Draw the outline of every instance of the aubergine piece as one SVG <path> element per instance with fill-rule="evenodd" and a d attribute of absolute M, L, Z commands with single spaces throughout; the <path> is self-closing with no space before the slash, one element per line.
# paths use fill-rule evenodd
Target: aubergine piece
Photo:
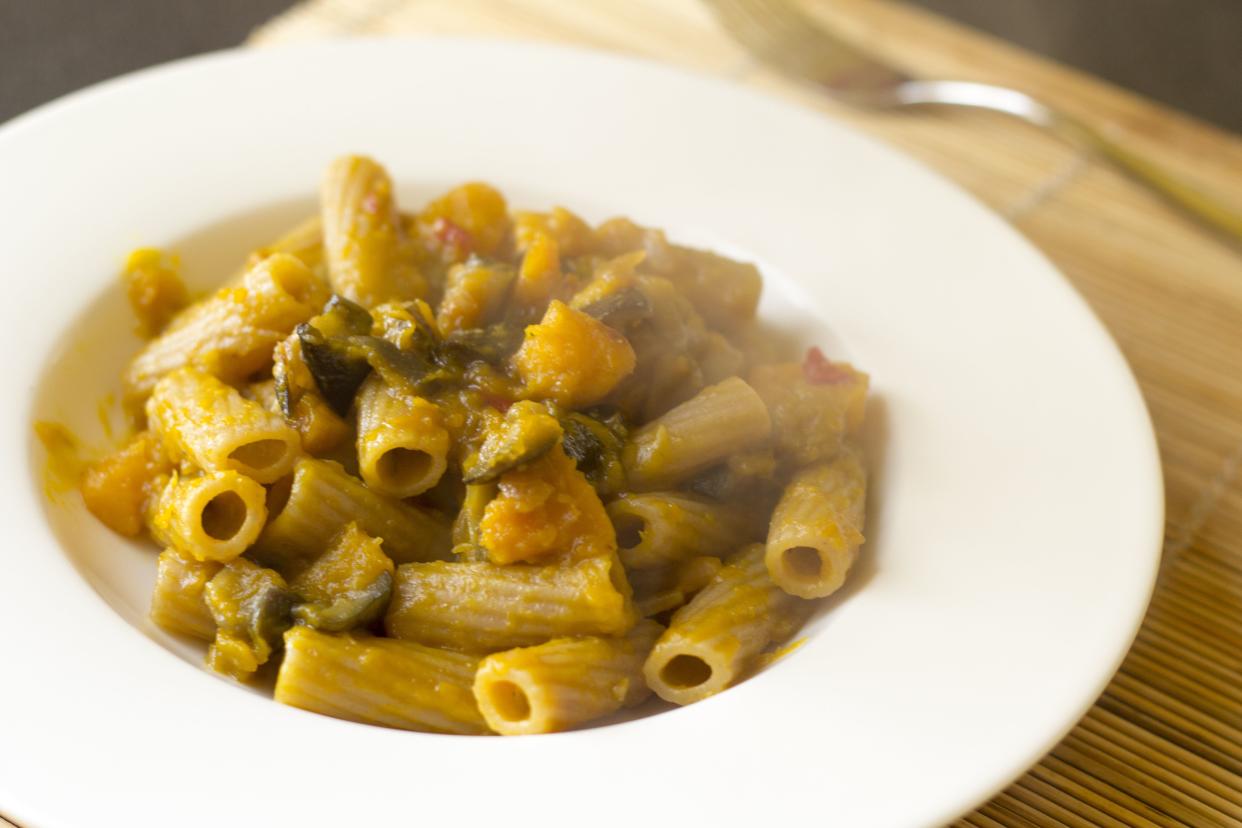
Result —
<path fill-rule="evenodd" d="M 335 537 L 327 551 L 294 579 L 291 586 L 298 602 L 292 609 L 292 617 L 298 623 L 326 632 L 341 632 L 365 626 L 376 620 L 386 609 L 392 592 L 394 564 L 381 550 L 381 540 L 368 535 L 351 522 Z"/>
<path fill-rule="evenodd" d="M 604 420 L 578 412 L 571 412 L 563 416 L 560 421 L 564 436 L 562 444 L 567 455 L 574 460 L 577 467 L 601 495 L 618 491 L 624 486 L 625 476 L 620 456 L 626 440 L 626 431 L 617 415 Z"/>
<path fill-rule="evenodd" d="M 646 319 L 652 316 L 653 308 L 644 293 L 636 288 L 628 288 L 608 295 L 583 307 L 581 311 L 618 330 L 623 330 L 632 324 Z"/>
<path fill-rule="evenodd" d="M 508 408 L 501 420 L 489 428 L 479 450 L 469 455 L 463 463 L 462 480 L 469 485 L 492 482 L 508 471 L 539 458 L 553 448 L 562 435 L 562 426 L 543 404 L 531 401 L 519 401 Z"/>
<path fill-rule="evenodd" d="M 483 361 L 495 366 L 503 366 L 521 345 L 524 332 L 523 326 L 505 322 L 491 325 L 484 328 L 471 328 L 451 332 L 444 340 L 441 351 L 445 359 L 450 361 L 454 360 L 466 364 L 477 361 Z"/>
<path fill-rule="evenodd" d="M 295 331 L 301 344 L 303 357 L 324 399 L 339 416 L 346 416 L 358 388 L 370 373 L 371 367 L 364 356 L 353 353 L 340 343 L 343 338 L 370 334 L 373 319 L 366 309 L 341 296 L 333 295 L 327 302 L 322 313 L 297 327 Z M 276 394 L 281 399 L 280 378 Z"/>
<path fill-rule="evenodd" d="M 204 591 L 205 600 L 217 627 L 216 639 L 208 653 L 208 665 L 215 671 L 240 679 L 247 678 L 266 662 L 281 642 L 283 634 L 292 624 L 290 612 L 293 604 L 293 596 L 283 578 L 277 572 L 262 567 L 245 558 L 239 558 L 226 565 L 207 584 Z"/>

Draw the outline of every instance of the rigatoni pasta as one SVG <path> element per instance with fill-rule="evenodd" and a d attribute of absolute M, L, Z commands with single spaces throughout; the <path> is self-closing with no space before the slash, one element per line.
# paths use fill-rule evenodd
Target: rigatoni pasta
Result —
<path fill-rule="evenodd" d="M 781 642 L 801 626 L 814 604 L 788 594 L 774 583 L 767 572 L 762 544 L 753 544 L 728 563 L 702 591 L 673 615 L 669 627 L 658 640 L 644 666 L 648 686 L 665 701 L 684 704 L 700 700 L 723 690 L 756 665 L 758 656 L 769 645 Z"/>
<path fill-rule="evenodd" d="M 402 729 L 476 735 L 488 731 L 475 702 L 472 687 L 479 660 L 476 656 L 427 647 L 414 643 L 370 636 L 323 633 L 307 627 L 296 627 L 285 633 L 285 654 L 277 679 L 274 695 L 279 702 L 332 717 Z"/>
<path fill-rule="evenodd" d="M 229 382 L 239 381 L 271 365 L 273 347 L 300 323 L 311 317 L 328 297 L 322 281 L 299 259 L 287 254 L 277 253 L 260 259 L 247 269 L 239 285 L 222 287 L 214 296 L 186 308 L 132 360 L 123 377 L 126 398 L 133 405 L 140 404 L 162 376 L 177 368 L 189 365 Z"/>
<path fill-rule="evenodd" d="M 357 444 L 359 471 L 366 484 L 376 491 L 396 497 L 409 497 L 422 493 L 436 484 L 446 469 L 450 439 L 437 406 L 423 397 L 413 396 L 400 387 L 392 387 L 374 375 L 364 383 L 357 396 Z"/>
<path fill-rule="evenodd" d="M 175 460 L 186 459 L 200 469 L 211 471 L 235 470 L 261 483 L 271 483 L 288 473 L 299 455 L 301 446 L 298 434 L 279 415 L 268 410 L 260 402 L 244 398 L 236 389 L 197 369 L 188 367 L 172 371 L 158 382 L 147 404 L 147 417 L 153 431 L 160 436 L 170 456 Z"/>
<path fill-rule="evenodd" d="M 565 565 L 497 565 L 486 562 L 439 562 L 406 564 L 397 568 L 395 590 L 384 622 L 389 635 L 426 644 L 476 652 L 532 645 L 553 638 L 578 635 L 623 635 L 635 621 L 629 587 L 620 563 L 615 557 L 596 557 Z"/>
<path fill-rule="evenodd" d="M 148 535 L 161 547 L 149 618 L 168 632 L 206 642 L 206 666 L 239 682 L 276 674 L 276 700 L 341 719 L 404 729 L 459 734 L 532 734 L 576 728 L 640 707 L 652 693 L 682 705 L 723 690 L 756 671 L 846 577 L 863 540 L 867 472 L 860 447 L 870 378 L 812 348 L 802 362 L 779 361 L 777 344 L 755 317 L 762 281 L 754 265 L 670 243 L 661 231 L 616 218 L 595 226 L 563 207 L 513 214 L 499 191 L 478 181 L 457 186 L 415 211 L 398 210 L 392 177 L 374 159 L 348 155 L 331 164 L 322 183 L 320 213 L 249 255 L 226 287 L 188 307 L 175 256 L 144 248 L 128 262 L 127 290 L 148 342 L 122 376 L 135 434 L 114 453 L 89 466 L 80 486 L 87 509 L 122 536 Z"/>
<path fill-rule="evenodd" d="M 663 628 L 651 620 L 640 621 L 624 636 L 608 637 L 590 636 L 554 639 L 543 644 L 496 653 L 483 658 L 472 687 L 483 716 L 492 729 L 504 735 L 554 732 L 642 703 L 651 694 L 642 674 L 643 663 Z"/>
<path fill-rule="evenodd" d="M 290 481 L 280 481 L 268 492 L 272 510 L 267 526 L 255 545 L 254 553 L 257 559 L 290 575 L 315 559 L 346 524 L 352 521 L 369 534 L 383 539 L 385 553 L 396 562 L 431 560 L 446 557 L 450 549 L 450 528 L 447 520 L 436 512 L 393 499 L 372 490 L 334 461 L 303 457 L 296 465 Z"/>
<path fill-rule="evenodd" d="M 803 469 L 788 483 L 773 513 L 765 553 L 766 566 L 774 581 L 787 592 L 806 598 L 826 597 L 841 587 L 863 541 L 864 502 L 866 483 L 865 471 L 856 453 L 846 450 L 831 461 Z"/>
<path fill-rule="evenodd" d="M 257 482 L 235 471 L 214 471 L 186 477 L 174 473 L 150 502 L 147 523 L 151 535 L 156 541 L 173 547 L 201 561 L 229 561 L 242 555 L 258 538 L 266 519 L 265 491 Z"/>

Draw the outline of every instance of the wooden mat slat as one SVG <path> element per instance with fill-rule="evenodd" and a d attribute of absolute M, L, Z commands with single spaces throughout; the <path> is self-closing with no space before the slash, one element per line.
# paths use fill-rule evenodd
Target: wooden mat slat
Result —
<path fill-rule="evenodd" d="M 1028 786 L 1044 794 L 1045 798 L 1058 802 L 1061 806 L 1087 820 L 1087 824 L 1101 828 L 1125 828 L 1153 824 L 1130 812 L 1122 814 L 1115 803 L 1104 799 L 1087 789 L 1041 765 L 1037 770 L 1029 774 L 1013 787 Z"/>
<path fill-rule="evenodd" d="M 1242 825 L 1242 449 L 1242 259 L 1124 178 L 1036 130 L 982 112 L 889 116 L 850 110 L 752 65 L 694 0 L 596 0 L 584 4 L 551 0 L 310 0 L 255 34 L 259 45 L 345 33 L 432 32 L 477 33 L 575 43 L 639 54 L 719 74 L 804 104 L 880 137 L 940 170 L 1007 217 L 1063 269 L 1113 334 L 1135 371 L 1156 427 L 1166 479 L 1168 556 L 1148 620 L 1118 675 L 1074 733 L 1006 791 L 956 824 L 980 827 Z M 809 9 L 871 49 L 924 75 L 967 78 L 1018 86 L 1093 121 L 1125 144 L 1242 208 L 1242 140 L 1104 83 L 896 2 L 877 0 L 809 0 Z"/>

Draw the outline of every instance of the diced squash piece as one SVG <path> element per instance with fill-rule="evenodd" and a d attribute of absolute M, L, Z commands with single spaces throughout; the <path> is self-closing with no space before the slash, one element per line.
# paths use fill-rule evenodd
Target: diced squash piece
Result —
<path fill-rule="evenodd" d="M 153 248 L 140 248 L 130 253 L 125 266 L 125 284 L 128 301 L 138 321 L 138 332 L 145 337 L 152 337 L 159 333 L 189 301 L 188 292 L 178 273 L 176 260 L 165 256 L 161 251 Z"/>
<path fill-rule="evenodd" d="M 465 329 L 483 327 L 497 316 L 509 294 L 510 287 L 514 281 L 514 271 L 510 266 L 476 259 L 452 266 L 447 275 L 445 290 L 436 313 L 437 326 L 443 335 Z"/>
<path fill-rule="evenodd" d="M 584 313 L 573 309 L 558 300 L 553 300 L 540 323 L 526 327 L 523 343 L 513 360 L 528 393 L 535 397 L 552 400 L 566 407 L 575 408 L 591 404 L 603 398 L 623 379 L 633 371 L 636 359 L 633 349 L 622 334 Z"/>
<path fill-rule="evenodd" d="M 830 458 L 837 453 L 845 437 L 857 432 L 863 423 L 869 379 L 867 375 L 844 363 L 832 363 L 835 373 L 831 382 L 809 382 L 803 366 L 795 362 L 757 366 L 750 374 L 750 383 L 767 407 L 773 423 L 772 434 L 777 457 L 786 464 L 799 467 Z"/>
<path fill-rule="evenodd" d="M 448 246 L 465 247 L 463 252 L 488 256 L 494 254 L 507 238 L 511 225 L 506 202 L 500 192 L 489 185 L 479 182 L 469 182 L 453 189 L 428 204 L 419 215 L 419 223 L 429 229 L 430 233 Z"/>
<path fill-rule="evenodd" d="M 368 624 L 382 615 L 391 596 L 394 564 L 381 550 L 381 540 L 370 536 L 357 527 L 356 523 L 349 523 L 335 538 L 326 552 L 292 581 L 291 587 L 299 602 L 293 607 L 292 616 L 296 621 L 326 632 L 340 632 Z"/>
<path fill-rule="evenodd" d="M 520 211 L 515 213 L 514 233 L 516 245 L 519 251 L 528 250 L 538 234 L 546 234 L 556 242 L 560 255 L 567 258 L 580 256 L 593 252 L 596 246 L 594 232 L 586 222 L 568 209 L 557 206 L 549 213 L 543 213 Z"/>
<path fill-rule="evenodd" d="M 499 493 L 486 506 L 479 528 L 479 540 L 493 563 L 502 564 L 539 561 L 555 557 L 578 559 L 611 554 L 616 550 L 615 533 L 596 491 L 558 445 L 539 459 L 502 476 L 499 482 Z"/>
<path fill-rule="evenodd" d="M 552 236 L 542 230 L 536 230 L 526 247 L 513 292 L 513 301 L 518 307 L 529 310 L 542 310 L 562 286 L 562 279 L 558 244 Z"/>
<path fill-rule="evenodd" d="M 89 511 L 112 530 L 127 536 L 136 536 L 142 531 L 145 502 L 159 487 L 159 479 L 171 470 L 172 465 L 161 445 L 159 438 L 145 430 L 138 434 L 118 452 L 88 467 L 82 479 L 81 490 L 84 501 Z"/>

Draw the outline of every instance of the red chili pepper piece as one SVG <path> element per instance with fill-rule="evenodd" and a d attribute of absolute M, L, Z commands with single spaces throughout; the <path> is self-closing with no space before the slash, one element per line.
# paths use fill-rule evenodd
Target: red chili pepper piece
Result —
<path fill-rule="evenodd" d="M 433 235 L 446 247 L 454 247 L 463 252 L 471 250 L 473 243 L 471 233 L 449 219 L 441 217 L 436 219 L 432 226 Z"/>
<path fill-rule="evenodd" d="M 811 347 L 806 354 L 802 367 L 804 377 L 810 384 L 837 384 L 849 381 L 852 377 L 851 371 L 843 364 L 835 363 L 826 358 L 822 351 L 817 347 Z"/>

